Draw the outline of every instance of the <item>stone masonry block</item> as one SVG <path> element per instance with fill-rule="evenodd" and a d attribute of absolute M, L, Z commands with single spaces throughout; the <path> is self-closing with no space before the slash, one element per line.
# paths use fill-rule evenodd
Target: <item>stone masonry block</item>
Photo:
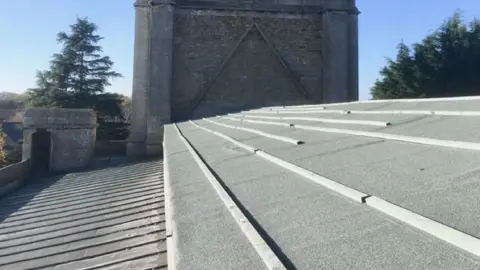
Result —
<path fill-rule="evenodd" d="M 44 129 L 50 133 L 50 142 L 51 146 L 49 155 L 44 155 L 50 157 L 50 170 L 67 170 L 81 168 L 85 167 L 92 156 L 94 151 L 96 134 L 96 114 L 93 110 L 85 109 L 60 109 L 56 108 L 50 109 L 33 108 L 29 109 L 25 112 L 24 128 L 24 138 L 22 154 L 24 160 L 32 158 L 32 151 L 37 148 L 32 144 L 37 143 L 46 143 L 44 142 L 36 142 L 32 141 L 32 135 L 40 129 Z"/>

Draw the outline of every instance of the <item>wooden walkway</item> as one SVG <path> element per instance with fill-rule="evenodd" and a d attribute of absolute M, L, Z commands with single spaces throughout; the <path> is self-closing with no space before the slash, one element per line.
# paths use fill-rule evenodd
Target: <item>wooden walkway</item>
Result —
<path fill-rule="evenodd" d="M 74 173 L 59 177 L 38 180 L 0 201 L 0 269 L 53 269 L 57 270 L 90 269 L 166 269 L 167 262 L 166 253 L 163 184 L 163 166 L 161 161 L 146 162 L 86 172 Z"/>

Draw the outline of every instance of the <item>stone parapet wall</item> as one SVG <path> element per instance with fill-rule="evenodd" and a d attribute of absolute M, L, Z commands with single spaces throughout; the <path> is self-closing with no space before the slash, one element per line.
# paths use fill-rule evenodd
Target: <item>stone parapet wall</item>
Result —
<path fill-rule="evenodd" d="M 13 191 L 23 185 L 24 182 L 29 175 L 31 167 L 30 160 L 23 160 L 23 161 L 10 165 L 0 169 L 0 197 L 1 197 Z"/>

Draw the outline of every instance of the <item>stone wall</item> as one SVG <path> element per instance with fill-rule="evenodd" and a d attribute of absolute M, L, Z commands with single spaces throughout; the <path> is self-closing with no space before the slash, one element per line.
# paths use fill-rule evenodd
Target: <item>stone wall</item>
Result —
<path fill-rule="evenodd" d="M 23 159 L 31 159 L 34 146 L 32 144 L 32 135 L 40 129 L 45 130 L 50 133 L 50 141 L 51 147 L 49 155 L 50 161 L 50 171 L 65 171 L 82 168 L 86 167 L 94 153 L 96 133 L 96 115 L 94 111 L 89 109 L 48 109 L 32 108 L 25 111 L 24 124 Z M 32 159 L 32 166 L 36 162 Z"/>
<path fill-rule="evenodd" d="M 136 0 L 135 40 L 131 130 L 126 152 L 130 156 L 155 155 L 159 157 L 162 153 L 163 125 L 170 122 L 215 115 L 263 106 L 350 101 L 358 100 L 358 11 L 353 0 L 176 0 Z"/>
<path fill-rule="evenodd" d="M 9 193 L 22 186 L 24 182 L 29 175 L 30 171 L 30 160 L 23 160 L 23 161 L 8 166 L 0 169 L 0 197 L 1 197 Z"/>
<path fill-rule="evenodd" d="M 237 42 L 241 39 L 243 34 L 249 29 L 249 25 L 243 25 L 243 19 L 240 17 L 226 17 L 219 20 L 214 20 L 209 16 L 195 15 L 187 12 L 183 14 L 179 14 L 175 16 L 174 30 L 174 44 L 173 57 L 175 60 L 173 64 L 173 73 L 172 96 L 172 113 L 173 119 L 188 117 L 192 112 L 200 92 L 209 87 L 209 85 L 222 65 L 223 61 L 228 57 Z"/>
<path fill-rule="evenodd" d="M 53 143 L 51 161 L 52 159 L 51 168 L 54 171 L 66 171 L 72 169 L 82 168 L 86 166 L 91 158 L 93 158 L 96 133 L 95 129 L 81 128 L 76 129 L 59 129 L 52 132 L 52 141 Z"/>
<path fill-rule="evenodd" d="M 321 15 L 299 15 L 272 13 L 239 12 L 180 10 L 176 12 L 174 24 L 172 114 L 174 120 L 215 114 L 243 109 L 274 105 L 292 105 L 309 102 L 322 101 L 321 43 Z"/>
<path fill-rule="evenodd" d="M 126 154 L 126 141 L 122 140 L 100 140 L 102 141 L 97 140 L 96 142 L 95 149 L 95 156 L 98 157 L 123 156 L 127 155 Z"/>

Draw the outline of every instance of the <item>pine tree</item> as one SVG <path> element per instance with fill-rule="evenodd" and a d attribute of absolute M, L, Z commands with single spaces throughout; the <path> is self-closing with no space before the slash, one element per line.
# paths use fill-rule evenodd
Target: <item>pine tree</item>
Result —
<path fill-rule="evenodd" d="M 69 92 L 65 91 L 61 91 L 59 87 L 57 87 L 58 83 L 55 78 L 55 72 L 51 70 L 45 71 L 37 71 L 37 78 L 36 83 L 37 87 L 35 88 L 28 89 L 28 93 L 30 97 L 29 102 L 32 107 L 63 107 L 61 103 L 62 99 L 61 100 L 62 93 L 66 95 Z"/>

